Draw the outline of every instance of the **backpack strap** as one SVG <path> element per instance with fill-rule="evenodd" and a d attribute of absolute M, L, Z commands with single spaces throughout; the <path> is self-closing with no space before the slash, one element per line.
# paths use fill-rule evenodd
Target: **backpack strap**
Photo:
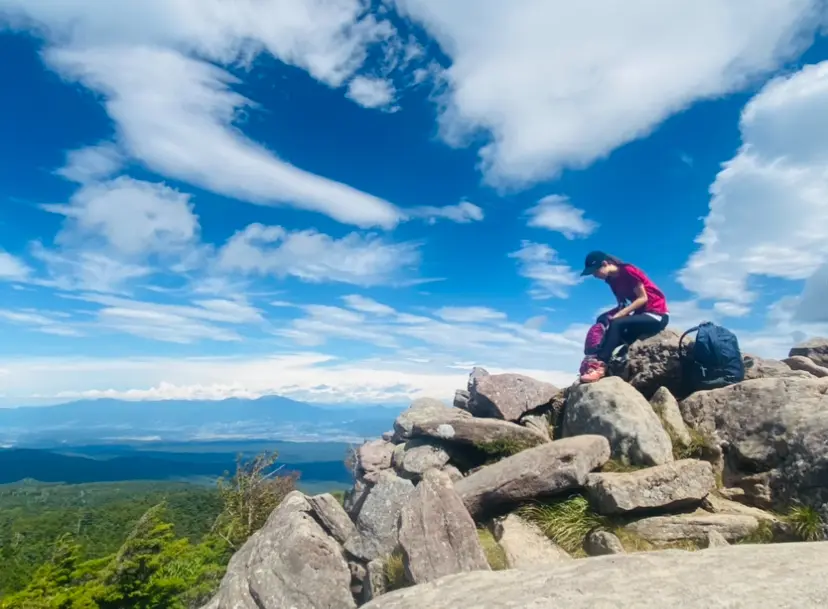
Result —
<path fill-rule="evenodd" d="M 683 346 L 683 342 L 686 336 L 690 334 L 699 330 L 700 326 L 694 326 L 684 332 L 679 339 L 678 352 L 680 360 L 684 358 Z"/>

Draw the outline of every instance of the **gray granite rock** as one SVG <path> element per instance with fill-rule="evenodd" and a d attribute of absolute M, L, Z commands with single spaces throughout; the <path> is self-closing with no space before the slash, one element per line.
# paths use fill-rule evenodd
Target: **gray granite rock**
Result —
<path fill-rule="evenodd" d="M 535 570 L 510 570 L 491 572 L 474 572 L 448 576 L 436 581 L 389 593 L 364 606 L 364 609 L 529 609 L 754 609 L 822 609 L 828 596 L 828 543 L 808 543 L 757 545 L 737 545 L 698 552 L 686 552 L 673 550 L 635 553 L 569 561 Z"/>
<path fill-rule="evenodd" d="M 589 473 L 607 462 L 610 452 L 606 437 L 585 435 L 551 442 L 529 449 L 490 465 L 485 466 L 456 483 L 455 487 L 472 515 L 477 517 L 489 511 L 495 511 L 502 507 L 557 495 L 583 486 Z"/>
<path fill-rule="evenodd" d="M 407 504 L 403 506 L 400 517 L 399 543 L 403 551 L 404 561 L 409 581 L 416 583 L 431 581 L 453 573 L 476 570 L 488 570 L 489 566 L 479 540 L 474 522 L 454 488 L 448 475 L 435 469 L 426 471 Z"/>
<path fill-rule="evenodd" d="M 414 489 L 412 482 L 399 477 L 389 471 L 385 471 L 380 474 L 377 482 L 369 492 L 356 519 L 356 533 L 349 538 L 344 546 L 350 554 L 365 561 L 388 556 L 392 553 L 398 542 L 398 519 L 403 506 L 407 504 Z"/>

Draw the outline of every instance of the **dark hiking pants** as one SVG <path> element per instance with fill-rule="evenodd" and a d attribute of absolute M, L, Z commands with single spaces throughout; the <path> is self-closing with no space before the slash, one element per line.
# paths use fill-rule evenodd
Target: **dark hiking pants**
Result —
<path fill-rule="evenodd" d="M 622 344 L 630 344 L 639 338 L 652 336 L 663 330 L 668 325 L 669 315 L 663 315 L 660 320 L 648 314 L 644 313 L 625 316 L 611 321 L 603 343 L 597 354 L 598 359 L 606 363 L 610 361 L 613 351 Z"/>

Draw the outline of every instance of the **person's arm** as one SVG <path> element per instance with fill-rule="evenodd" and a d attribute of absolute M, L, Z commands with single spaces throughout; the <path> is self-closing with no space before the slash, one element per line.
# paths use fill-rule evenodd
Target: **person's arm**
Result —
<path fill-rule="evenodd" d="M 643 284 L 639 282 L 636 285 L 634 291 L 636 298 L 628 305 L 622 308 L 616 313 L 611 316 L 610 319 L 614 319 L 626 316 L 646 305 L 648 301 L 648 297 L 644 288 Z"/>

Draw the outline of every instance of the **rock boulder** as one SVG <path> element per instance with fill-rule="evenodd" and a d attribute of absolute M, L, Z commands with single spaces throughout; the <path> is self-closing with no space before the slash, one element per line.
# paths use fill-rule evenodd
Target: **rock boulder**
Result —
<path fill-rule="evenodd" d="M 629 524 L 624 527 L 626 531 L 630 532 L 647 541 L 657 545 L 690 540 L 700 544 L 706 542 L 708 532 L 716 531 L 729 541 L 736 541 L 745 537 L 756 531 L 759 526 L 759 521 L 752 516 L 727 514 L 711 514 L 703 510 L 698 510 L 692 513 L 652 517 L 642 519 Z"/>
<path fill-rule="evenodd" d="M 556 495 L 582 486 L 590 472 L 606 463 L 610 455 L 609 444 L 604 436 L 584 435 L 547 443 L 521 452 L 491 465 L 485 466 L 456 483 L 455 487 L 471 514 L 476 517 L 488 511 L 496 512 L 505 506 Z"/>
<path fill-rule="evenodd" d="M 716 485 L 712 467 L 708 462 L 691 459 L 688 459 L 627 473 L 594 473 L 587 476 L 586 491 L 590 502 L 599 513 L 607 515 L 620 514 L 657 509 L 670 510 L 680 509 L 692 506 L 698 506 L 701 502 Z"/>
<path fill-rule="evenodd" d="M 370 482 L 375 482 L 380 472 L 391 468 L 394 445 L 391 443 L 381 439 L 366 442 L 357 449 L 357 456 L 358 472 L 361 477 Z"/>
<path fill-rule="evenodd" d="M 445 575 L 467 571 L 490 569 L 479 540 L 474 522 L 454 488 L 447 474 L 431 468 L 427 471 L 408 502 L 403 508 L 400 516 L 399 542 L 404 554 L 404 562 L 409 581 L 416 583 L 432 581 Z"/>
<path fill-rule="evenodd" d="M 573 559 L 568 553 L 554 543 L 533 524 L 514 514 L 510 514 L 504 518 L 496 520 L 492 527 L 493 536 L 503 549 L 509 569 L 535 569 Z"/>
<path fill-rule="evenodd" d="M 828 596 L 828 544 L 817 543 L 758 545 L 741 545 L 710 549 L 702 552 L 662 551 L 638 553 L 570 561 L 536 570 L 510 570 L 494 572 L 475 572 L 449 576 L 431 583 L 392 592 L 366 605 L 364 609 L 481 609 L 530 607 L 534 609 L 590 609 L 601 608 L 628 609 L 672 607 L 683 609 L 752 609 L 756 607 L 787 609 L 815 609 L 823 607 Z"/>
<path fill-rule="evenodd" d="M 568 437 L 589 434 L 602 435 L 608 439 L 612 448 L 612 457 L 637 465 L 659 465 L 673 461 L 672 444 L 670 438 L 653 409 L 641 393 L 619 378 L 609 377 L 595 383 L 580 385 L 570 391 L 565 408 L 563 426 L 563 436 Z"/>
<path fill-rule="evenodd" d="M 416 421 L 411 432 L 414 437 L 428 437 L 448 443 L 457 443 L 482 448 L 500 446 L 505 449 L 511 446 L 515 449 L 535 446 L 546 441 L 544 437 L 533 430 L 517 424 L 499 420 L 467 417 L 459 418 L 444 415 Z"/>
<path fill-rule="evenodd" d="M 809 373 L 798 370 L 793 370 L 787 363 L 778 360 L 761 358 L 754 356 L 747 355 L 744 359 L 745 363 L 745 380 L 752 380 L 762 378 L 771 378 L 792 377 L 807 378 L 811 376 Z"/>
<path fill-rule="evenodd" d="M 398 542 L 398 521 L 401 510 L 409 501 L 415 487 L 411 481 L 403 479 L 388 471 L 381 473 L 377 482 L 369 491 L 356 518 L 356 531 L 347 541 L 344 547 L 352 555 L 366 561 L 388 556 L 392 553 Z"/>
<path fill-rule="evenodd" d="M 525 413 L 548 404 L 559 391 L 556 386 L 519 374 L 497 374 L 478 377 L 473 384 L 470 403 L 470 410 L 475 416 L 496 418 L 511 421 L 517 421 Z"/>
<path fill-rule="evenodd" d="M 354 524 L 346 512 L 333 495 L 326 493 L 307 498 L 317 518 L 330 535 L 340 543 L 345 543 L 355 532 Z"/>
<path fill-rule="evenodd" d="M 782 509 L 797 499 L 823 510 L 823 516 L 828 516 L 828 421 L 828 379 L 780 378 L 767 378 L 747 381 L 724 388 L 694 394 L 680 403 L 684 421 L 714 436 L 726 453 L 724 480 L 726 487 L 736 486 L 745 490 L 745 499 L 760 507 L 775 507 Z"/>
<path fill-rule="evenodd" d="M 665 429 L 671 437 L 674 442 L 685 447 L 690 446 L 691 442 L 691 437 L 686 425 L 683 421 L 677 400 L 666 387 L 660 387 L 650 399 L 650 403 L 653 409 L 659 417 Z"/>
<path fill-rule="evenodd" d="M 602 530 L 592 530 L 586 537 L 584 541 L 584 551 L 589 556 L 597 556 L 619 554 L 624 554 L 625 550 L 619 538 L 611 532 Z"/>
<path fill-rule="evenodd" d="M 395 452 L 394 464 L 401 476 L 409 478 L 419 478 L 427 470 L 433 468 L 441 468 L 449 462 L 450 456 L 446 449 L 430 439 L 416 438 L 396 447 Z"/>
<path fill-rule="evenodd" d="M 413 401 L 409 408 L 399 415 L 394 423 L 395 437 L 395 441 L 400 441 L 410 438 L 413 426 L 419 421 L 425 419 L 430 419 L 436 417 L 456 417 L 471 416 L 462 409 L 450 407 L 438 400 L 431 398 L 420 398 Z"/>
<path fill-rule="evenodd" d="M 811 339 L 792 348 L 789 353 L 789 357 L 799 356 L 803 356 L 808 358 L 819 366 L 828 367 L 828 338 L 820 337 Z"/>
<path fill-rule="evenodd" d="M 633 342 L 628 349 L 626 369 L 621 376 L 648 399 L 661 387 L 665 387 L 675 395 L 681 395 L 681 378 L 678 354 L 679 334 L 671 329 L 667 329 L 654 336 Z"/>
<path fill-rule="evenodd" d="M 815 363 L 810 359 L 806 357 L 797 355 L 782 360 L 793 370 L 795 370 L 807 372 L 815 377 L 820 378 L 828 377 L 828 367 L 820 366 Z"/>
<path fill-rule="evenodd" d="M 305 496 L 296 491 L 287 496 L 259 531 L 255 533 L 231 559 L 216 596 L 206 607 L 210 609 L 282 609 L 286 607 L 297 609 L 328 609 L 334 607 L 346 609 L 356 607 L 350 588 L 351 572 L 340 545 L 323 530 L 311 513 L 313 509 Z"/>

